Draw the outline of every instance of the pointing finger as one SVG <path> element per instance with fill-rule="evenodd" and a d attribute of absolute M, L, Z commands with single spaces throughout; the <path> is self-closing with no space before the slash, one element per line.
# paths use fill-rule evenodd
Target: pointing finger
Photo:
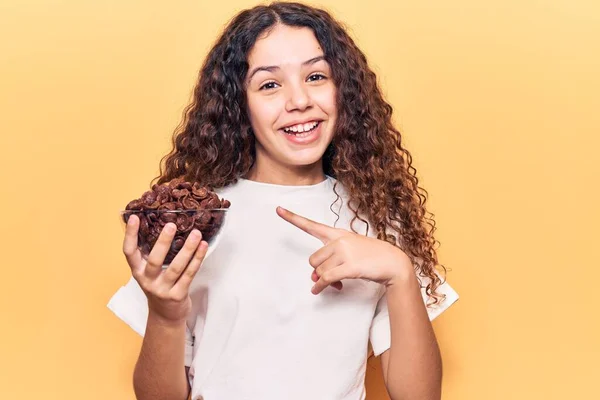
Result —
<path fill-rule="evenodd" d="M 325 244 L 329 241 L 334 239 L 339 236 L 338 229 L 322 224 L 301 216 L 294 213 L 281 207 L 277 207 L 277 213 L 280 217 L 314 237 L 320 240 Z"/>

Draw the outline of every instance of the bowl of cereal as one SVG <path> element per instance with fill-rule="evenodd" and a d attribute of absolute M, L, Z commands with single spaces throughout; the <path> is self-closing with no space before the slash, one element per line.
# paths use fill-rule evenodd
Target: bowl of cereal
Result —
<path fill-rule="evenodd" d="M 168 223 L 174 223 L 177 229 L 163 264 L 168 266 L 182 247 L 192 230 L 197 229 L 202 233 L 202 240 L 208 242 L 208 249 L 205 258 L 212 252 L 217 245 L 227 218 L 227 213 L 231 204 L 228 200 L 222 199 L 209 187 L 185 181 L 180 177 L 169 182 L 159 185 L 154 185 L 138 199 L 131 200 L 120 214 L 121 222 L 124 229 L 131 215 L 136 215 L 140 221 L 138 232 L 138 246 L 144 258 L 148 256 L 164 227 Z"/>

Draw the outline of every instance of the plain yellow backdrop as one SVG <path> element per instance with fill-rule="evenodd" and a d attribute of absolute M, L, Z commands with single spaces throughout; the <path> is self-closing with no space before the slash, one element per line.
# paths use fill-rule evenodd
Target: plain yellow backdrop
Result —
<path fill-rule="evenodd" d="M 445 363 L 444 400 L 516 399 L 600 399 L 600 325 L 598 321 L 600 166 L 596 150 L 600 145 L 600 6 L 597 1 L 532 0 L 376 1 L 325 0 L 320 3 L 341 19 L 369 58 L 413 154 L 422 184 L 430 193 L 429 209 L 437 216 L 440 259 L 451 271 L 448 278 L 462 298 L 434 323 Z M 130 276 L 121 249 L 123 234 L 117 212 L 148 188 L 188 100 L 203 58 L 226 22 L 239 10 L 256 4 L 252 1 L 160 1 L 4 0 L 0 6 L 0 96 L 2 233 L 0 399 L 122 400 L 134 398 L 130 379 L 142 339 L 106 309 L 107 300 Z M 377 360 L 369 365 L 368 399 L 384 399 Z"/>

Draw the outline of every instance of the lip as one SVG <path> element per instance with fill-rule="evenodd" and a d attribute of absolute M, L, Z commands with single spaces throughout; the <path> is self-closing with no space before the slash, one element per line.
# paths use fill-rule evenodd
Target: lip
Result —
<path fill-rule="evenodd" d="M 309 136 L 303 137 L 297 137 L 293 135 L 288 134 L 282 129 L 278 130 L 282 133 L 281 134 L 285 136 L 288 141 L 295 144 L 304 145 L 310 144 L 316 141 L 320 138 L 323 124 L 320 120 L 318 126 L 311 132 Z"/>

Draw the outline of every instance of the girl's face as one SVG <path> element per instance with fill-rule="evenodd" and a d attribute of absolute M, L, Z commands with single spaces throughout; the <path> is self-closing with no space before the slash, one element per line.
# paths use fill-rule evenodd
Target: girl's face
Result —
<path fill-rule="evenodd" d="M 336 107 L 336 89 L 331 76 L 330 65 L 323 59 L 324 53 L 312 30 L 308 28 L 291 27 L 278 24 L 266 35 L 258 39 L 248 55 L 248 74 L 246 78 L 248 113 L 256 139 L 256 167 L 264 172 L 279 174 L 291 172 L 322 174 L 322 157 L 333 136 L 337 112 Z"/>

